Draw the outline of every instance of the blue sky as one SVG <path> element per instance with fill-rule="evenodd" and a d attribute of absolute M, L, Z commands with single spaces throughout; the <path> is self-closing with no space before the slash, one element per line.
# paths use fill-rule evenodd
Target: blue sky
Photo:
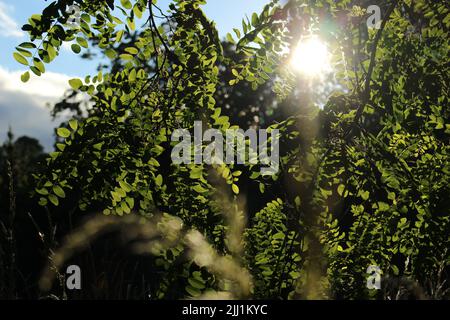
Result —
<path fill-rule="evenodd" d="M 94 74 L 98 61 L 90 61 L 82 60 L 69 50 L 63 49 L 60 54 L 50 65 L 46 65 L 47 72 L 41 77 L 32 76 L 31 80 L 25 84 L 20 83 L 20 75 L 25 69 L 13 59 L 12 54 L 16 45 L 28 39 L 20 29 L 32 14 L 39 13 L 50 3 L 43 0 L 0 0 L 0 143 L 5 140 L 7 129 L 11 125 L 16 136 L 27 135 L 38 138 L 47 150 L 51 150 L 53 129 L 61 120 L 51 121 L 47 104 L 55 103 L 62 95 L 68 86 L 67 81 L 71 78 Z M 216 22 L 221 37 L 225 37 L 226 33 L 231 31 L 233 27 L 240 27 L 242 18 L 246 15 L 250 16 L 254 12 L 260 12 L 268 0 L 209 0 L 204 9 L 207 16 Z M 158 4 L 162 9 L 167 8 L 170 0 L 159 0 Z"/>

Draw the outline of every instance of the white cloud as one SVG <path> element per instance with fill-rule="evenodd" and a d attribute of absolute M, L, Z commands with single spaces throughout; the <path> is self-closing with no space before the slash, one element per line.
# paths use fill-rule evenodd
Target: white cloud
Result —
<path fill-rule="evenodd" d="M 8 5 L 0 1 L 0 36 L 11 37 L 15 37 L 19 38 L 23 36 L 24 34 L 20 29 L 18 25 L 14 20 L 15 19 L 11 18 L 9 14 L 14 10 L 14 6 Z"/>
<path fill-rule="evenodd" d="M 50 72 L 46 72 L 40 77 L 32 75 L 30 79 L 27 83 L 21 83 L 20 76 L 24 71 L 8 71 L 0 66 L 0 143 L 4 141 L 9 126 L 11 126 L 16 137 L 23 135 L 27 135 L 39 139 L 42 145 L 48 150 L 52 150 L 53 140 L 53 128 L 57 126 L 62 119 L 55 122 L 51 119 L 50 110 L 46 105 L 58 102 L 69 87 L 68 80 L 73 77 L 62 74 Z"/>
<path fill-rule="evenodd" d="M 47 72 L 40 77 L 36 76 L 31 72 L 30 80 L 24 84 L 19 78 L 24 71 L 8 71 L 0 66 L 0 90 L 12 91 L 13 92 L 18 92 L 29 95 L 35 98 L 39 101 L 46 98 L 52 100 L 60 98 L 69 87 L 68 81 L 73 77 L 59 73 Z"/>

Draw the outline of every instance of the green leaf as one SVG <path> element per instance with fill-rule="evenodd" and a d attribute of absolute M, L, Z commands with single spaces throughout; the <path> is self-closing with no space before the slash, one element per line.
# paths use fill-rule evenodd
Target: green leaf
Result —
<path fill-rule="evenodd" d="M 131 9 L 132 7 L 132 5 L 130 1 L 128 0 L 120 0 L 120 1 L 122 5 L 125 9 Z"/>
<path fill-rule="evenodd" d="M 364 200 L 368 200 L 369 196 L 370 196 L 370 192 L 368 191 L 362 191 L 361 193 L 360 191 L 361 198 Z"/>
<path fill-rule="evenodd" d="M 235 28 L 233 28 L 233 30 L 235 33 L 237 37 L 237 38 L 241 38 L 241 33 L 239 29 Z"/>
<path fill-rule="evenodd" d="M 53 203 L 56 207 L 57 206 L 59 205 L 59 201 L 58 199 L 55 195 L 51 194 L 48 197 L 48 198 L 52 204 Z"/>
<path fill-rule="evenodd" d="M 63 128 L 58 128 L 57 131 L 57 135 L 61 137 L 65 138 L 69 137 L 71 133 L 70 132 L 67 128 L 65 128 L 61 127 Z"/>
<path fill-rule="evenodd" d="M 407 222 L 407 218 L 401 218 L 398 224 L 399 227 L 405 225 Z"/>
<path fill-rule="evenodd" d="M 188 281 L 190 285 L 191 286 L 196 289 L 197 289 L 201 290 L 205 288 L 205 284 L 201 280 L 194 278 L 188 278 Z"/>
<path fill-rule="evenodd" d="M 127 25 L 131 31 L 134 31 L 135 29 L 135 23 L 134 19 L 128 18 L 125 20 L 127 21 Z"/>
<path fill-rule="evenodd" d="M 395 265 L 391 265 L 391 269 L 392 269 L 395 276 L 398 276 L 399 274 L 399 270 L 397 266 Z"/>
<path fill-rule="evenodd" d="M 20 54 L 16 52 L 14 52 L 13 55 L 14 59 L 18 62 L 24 65 L 29 65 L 27 59 L 23 56 Z"/>
<path fill-rule="evenodd" d="M 342 196 L 345 189 L 345 185 L 341 184 L 340 184 L 337 189 L 338 194 L 341 196 Z"/>
<path fill-rule="evenodd" d="M 272 236 L 272 239 L 276 239 L 280 240 L 285 238 L 285 234 L 283 232 L 279 232 L 275 234 Z"/>
<path fill-rule="evenodd" d="M 34 43 L 30 42 L 24 42 L 20 44 L 19 43 L 19 47 L 30 49 L 32 49 L 36 48 L 36 45 Z"/>
<path fill-rule="evenodd" d="M 104 143 L 105 142 L 99 142 L 101 143 L 97 143 L 93 145 L 93 148 L 99 151 L 101 150 Z"/>
<path fill-rule="evenodd" d="M 108 58 L 112 60 L 113 59 L 117 57 L 117 53 L 114 49 L 110 49 L 110 48 L 105 50 L 105 54 Z"/>
<path fill-rule="evenodd" d="M 187 285 L 186 290 L 190 296 L 195 297 L 197 297 L 201 295 L 201 291 L 197 289 L 192 287 L 193 286 L 188 286 Z"/>
<path fill-rule="evenodd" d="M 388 211 L 390 207 L 387 203 L 383 202 L 379 202 L 377 204 L 380 212 L 381 211 Z"/>
<path fill-rule="evenodd" d="M 132 69 L 130 73 L 129 72 L 129 76 L 128 78 L 130 82 L 132 82 L 136 80 L 136 69 Z"/>
<path fill-rule="evenodd" d="M 119 181 L 119 184 L 121 188 L 127 192 L 130 192 L 132 190 L 132 186 L 125 181 Z"/>
<path fill-rule="evenodd" d="M 263 183 L 259 183 L 259 189 L 261 193 L 264 193 L 265 191 L 265 185 Z"/>
<path fill-rule="evenodd" d="M 256 263 L 256 265 L 267 264 L 269 261 L 270 260 L 266 257 L 260 257 L 262 258 L 257 258 L 255 265 Z"/>
<path fill-rule="evenodd" d="M 295 200 L 295 204 L 297 208 L 299 208 L 301 204 L 301 200 L 299 196 L 296 196 L 294 202 Z"/>
<path fill-rule="evenodd" d="M 124 51 L 134 55 L 138 53 L 140 51 L 137 48 L 133 47 L 128 47 L 124 49 Z"/>
<path fill-rule="evenodd" d="M 195 167 L 197 168 L 192 168 L 192 170 L 190 172 L 190 178 L 193 179 L 198 179 L 202 177 L 202 168 L 200 167 Z"/>
<path fill-rule="evenodd" d="M 45 71 L 45 67 L 43 63 L 40 59 L 36 58 L 34 58 L 33 61 L 34 66 L 42 73 L 46 72 Z"/>
<path fill-rule="evenodd" d="M 134 198 L 128 197 L 124 200 L 127 202 L 127 203 L 130 209 L 133 209 L 134 207 Z"/>
<path fill-rule="evenodd" d="M 37 21 L 41 21 L 42 15 L 40 14 L 32 14 L 30 18 L 32 20 Z"/>
<path fill-rule="evenodd" d="M 331 190 L 327 190 L 322 188 L 319 188 L 320 191 L 322 196 L 325 198 L 327 198 L 332 195 L 332 191 Z"/>
<path fill-rule="evenodd" d="M 269 73 L 269 74 L 273 72 L 273 69 L 269 66 L 265 65 L 267 66 L 263 66 L 263 70 L 267 73 Z"/>
<path fill-rule="evenodd" d="M 123 211 L 124 212 L 128 214 L 132 211 L 131 210 L 125 201 L 124 201 L 122 202 L 121 203 L 121 208 Z"/>
<path fill-rule="evenodd" d="M 76 131 L 78 127 L 78 121 L 76 119 L 72 119 L 70 120 L 69 121 L 69 126 L 70 126 L 72 130 Z"/>
<path fill-rule="evenodd" d="M 61 198 L 65 198 L 65 196 L 66 196 L 64 191 L 60 186 L 56 185 L 54 186 L 53 187 L 53 191 L 57 196 Z"/>
<path fill-rule="evenodd" d="M 76 45 L 75 43 L 71 45 L 71 48 L 73 52 L 77 54 L 81 52 L 81 48 L 77 43 Z"/>
<path fill-rule="evenodd" d="M 138 5 L 136 5 L 133 7 L 133 11 L 137 18 L 138 17 L 139 19 L 142 18 L 142 12 Z"/>
<path fill-rule="evenodd" d="M 124 34 L 124 30 L 119 30 L 116 35 L 116 39 L 115 40 L 116 42 L 120 42 Z"/>
<path fill-rule="evenodd" d="M 257 13 L 253 13 L 252 16 L 252 24 L 255 28 L 258 24 L 259 20 Z"/>
<path fill-rule="evenodd" d="M 160 174 L 156 177 L 155 182 L 157 186 L 161 186 L 163 182 L 163 178 L 161 174 Z"/>
<path fill-rule="evenodd" d="M 236 194 L 240 193 L 239 192 L 239 188 L 236 184 L 232 184 L 232 191 Z"/>
<path fill-rule="evenodd" d="M 233 44 L 235 43 L 235 39 L 234 41 L 232 34 L 231 36 L 231 33 L 227 33 L 226 37 L 227 41 Z"/>
<path fill-rule="evenodd" d="M 36 192 L 41 195 L 48 195 L 49 193 L 47 189 L 46 188 L 43 188 L 39 189 L 35 189 Z"/>
<path fill-rule="evenodd" d="M 260 172 L 254 171 L 256 172 L 252 172 L 251 176 L 250 174 L 250 179 L 254 179 L 258 178 L 261 174 Z"/>
<path fill-rule="evenodd" d="M 77 90 L 83 85 L 82 81 L 79 79 L 75 78 L 70 80 L 69 79 L 69 83 L 72 88 L 72 89 Z"/>
<path fill-rule="evenodd" d="M 16 47 L 16 50 L 24 56 L 27 57 L 32 57 L 32 53 L 29 51 L 19 47 Z"/>
<path fill-rule="evenodd" d="M 221 116 L 216 120 L 216 124 L 221 125 L 222 125 L 229 122 L 229 117 L 227 116 Z"/>
<path fill-rule="evenodd" d="M 121 54 L 120 57 L 121 59 L 126 60 L 132 60 L 133 58 L 133 56 L 129 54 Z"/>
<path fill-rule="evenodd" d="M 54 59 L 56 57 L 57 53 L 55 49 L 52 45 L 48 45 L 47 51 L 50 59 L 50 61 Z"/>
<path fill-rule="evenodd" d="M 204 193 L 208 191 L 208 189 L 202 187 L 202 186 L 198 184 L 196 185 L 192 188 L 192 189 L 198 193 Z"/>
<path fill-rule="evenodd" d="M 88 48 L 88 43 L 86 39 L 82 37 L 77 37 L 76 40 L 79 45 L 85 48 Z"/>
<path fill-rule="evenodd" d="M 30 69 L 35 75 L 40 76 L 41 74 L 40 70 L 34 66 L 31 66 Z"/>
<path fill-rule="evenodd" d="M 28 71 L 24 73 L 21 75 L 21 81 L 23 82 L 27 82 L 30 78 L 30 74 Z"/>

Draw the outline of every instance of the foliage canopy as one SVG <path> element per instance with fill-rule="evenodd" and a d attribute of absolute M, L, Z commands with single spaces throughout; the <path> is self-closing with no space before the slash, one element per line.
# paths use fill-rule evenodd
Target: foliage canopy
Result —
<path fill-rule="evenodd" d="M 203 0 L 174 0 L 168 13 L 161 12 L 155 1 L 139 0 L 103 1 L 59 0 L 51 3 L 41 15 L 33 15 L 22 29 L 28 32 L 31 41 L 19 45 L 13 56 L 38 76 L 45 72 L 45 65 L 56 58 L 64 42 L 70 42 L 76 55 L 93 45 L 116 64 L 110 71 L 69 81 L 73 90 L 87 93 L 92 104 L 88 117 L 78 117 L 56 131 L 59 141 L 47 161 L 46 172 L 36 176 L 36 193 L 42 206 L 61 206 L 69 193 L 81 210 L 101 210 L 106 215 L 137 215 L 150 219 L 158 213 L 179 217 L 185 227 L 199 230 L 215 251 L 245 267 L 252 276 L 250 291 L 236 290 L 234 281 L 225 281 L 207 266 L 183 260 L 184 243 L 159 250 L 157 268 L 164 274 L 154 292 L 157 298 L 191 296 L 197 297 L 213 290 L 260 298 L 373 298 L 377 293 L 366 288 L 366 270 L 369 265 L 378 265 L 387 277 L 402 277 L 418 283 L 428 295 L 443 296 L 442 280 L 449 266 L 450 150 L 450 111 L 448 107 L 450 15 L 448 5 L 441 1 L 377 1 L 383 12 L 381 29 L 367 29 L 366 1 L 335 0 L 269 2 L 261 13 L 255 13 L 226 37 L 236 55 L 232 58 L 226 55 L 215 24 L 202 11 Z M 259 175 L 258 165 L 175 165 L 170 162 L 171 134 L 177 127 L 191 129 L 195 120 L 201 120 L 210 127 L 223 130 L 236 127 L 216 100 L 218 91 L 245 83 L 255 90 L 267 85 L 276 93 L 279 101 L 301 97 L 297 76 L 288 67 L 289 53 L 301 37 L 317 33 L 328 45 L 333 57 L 333 91 L 322 107 L 312 103 L 302 106 L 296 115 L 266 125 L 281 130 L 281 170 L 277 175 L 266 177 Z M 244 183 L 252 193 L 259 192 L 268 203 L 254 212 L 248 212 L 248 222 L 240 225 L 246 215 L 240 188 Z M 79 28 L 68 27 L 65 8 L 74 3 L 80 6 L 82 12 Z M 221 80 L 224 72 L 232 76 L 226 85 Z M 186 291 L 175 291 L 181 278 Z M 27 81 L 31 75 L 26 71 L 21 80 Z"/>

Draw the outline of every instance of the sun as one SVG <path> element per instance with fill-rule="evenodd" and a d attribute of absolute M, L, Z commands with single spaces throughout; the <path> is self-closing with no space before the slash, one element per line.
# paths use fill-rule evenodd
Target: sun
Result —
<path fill-rule="evenodd" d="M 323 75 L 326 71 L 330 70 L 330 55 L 327 47 L 325 43 L 321 41 L 318 37 L 312 36 L 313 37 L 303 38 L 300 40 L 291 57 L 290 64 L 296 71 L 306 76 L 313 77 Z"/>

